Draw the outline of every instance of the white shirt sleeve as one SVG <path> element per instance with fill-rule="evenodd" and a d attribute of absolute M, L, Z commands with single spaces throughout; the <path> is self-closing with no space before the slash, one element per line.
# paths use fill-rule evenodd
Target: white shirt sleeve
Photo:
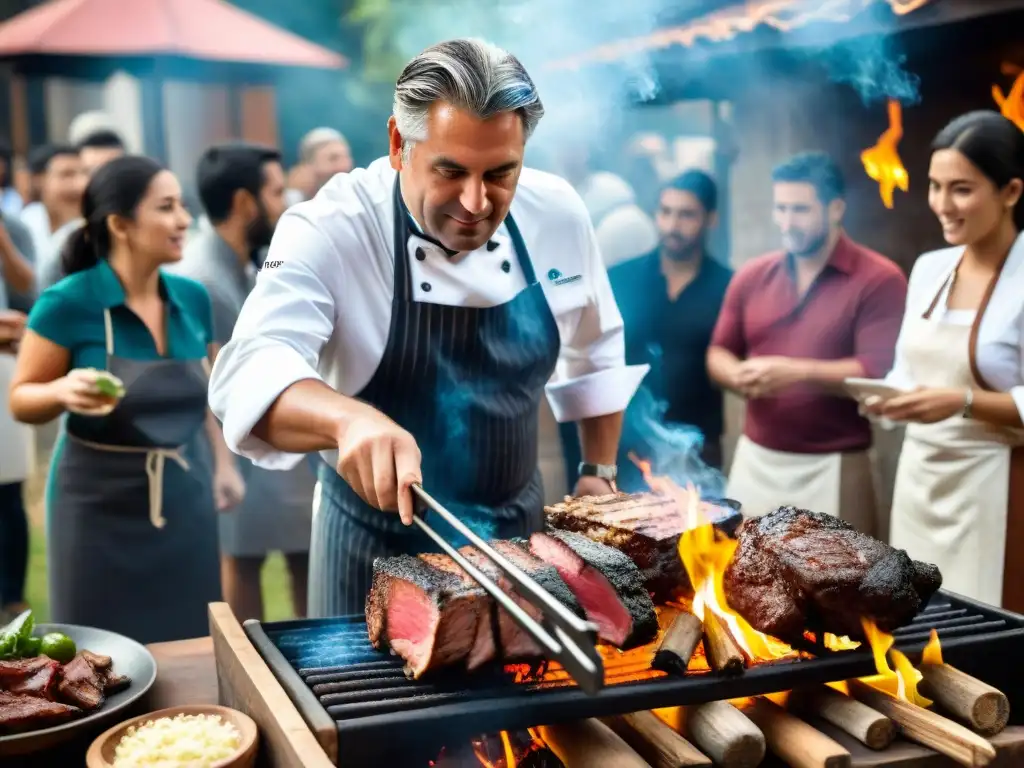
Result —
<path fill-rule="evenodd" d="M 583 236 L 583 275 L 588 284 L 586 304 L 579 310 L 559 319 L 562 348 L 554 375 L 545 388 L 555 419 L 560 422 L 575 421 L 624 411 L 649 369 L 648 365 L 630 366 L 625 365 L 625 341 L 623 321 L 614 297 L 592 225 L 586 220 Z"/>
<path fill-rule="evenodd" d="M 343 264 L 328 238 L 300 214 L 286 213 L 278 223 L 267 260 L 276 264 L 262 270 L 238 317 L 231 339 L 219 353 L 212 371 L 209 389 L 209 402 L 213 412 L 223 424 L 225 440 L 231 450 L 268 469 L 292 469 L 304 456 L 281 452 L 251 434 L 252 429 L 281 394 L 296 382 L 307 379 L 323 380 L 318 370 L 321 351 L 332 335 L 335 327 L 337 286 L 341 284 Z"/>

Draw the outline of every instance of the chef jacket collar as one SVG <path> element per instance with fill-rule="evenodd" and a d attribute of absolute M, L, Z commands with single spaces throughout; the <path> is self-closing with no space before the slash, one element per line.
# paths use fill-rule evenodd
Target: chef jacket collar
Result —
<path fill-rule="evenodd" d="M 458 251 L 454 251 L 448 248 L 436 238 L 424 232 L 415 219 L 409 211 L 404 200 L 404 196 L 400 193 L 398 196 L 402 214 L 404 214 L 410 230 L 417 238 L 424 240 L 442 249 L 449 259 L 462 255 L 463 252 Z M 486 245 L 487 251 L 494 251 L 500 244 L 491 238 Z"/>

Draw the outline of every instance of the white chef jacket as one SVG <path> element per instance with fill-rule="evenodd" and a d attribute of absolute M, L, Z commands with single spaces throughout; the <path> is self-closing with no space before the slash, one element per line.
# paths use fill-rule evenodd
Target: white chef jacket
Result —
<path fill-rule="evenodd" d="M 975 360 L 979 371 L 989 385 L 1000 391 L 1010 393 L 1020 413 L 1024 416 L 1024 233 L 1016 239 L 1001 273 L 979 328 Z M 961 322 L 947 307 L 948 282 L 962 255 L 964 247 L 952 247 L 922 254 L 915 263 L 909 281 L 904 327 L 897 342 L 893 368 L 885 378 L 888 383 L 907 390 L 918 385 L 911 377 L 902 352 L 903 336 L 907 324 L 906 318 L 922 315 L 941 290 L 933 315 L 938 322 Z"/>
<path fill-rule="evenodd" d="M 223 423 L 225 439 L 230 449 L 269 469 L 290 469 L 303 457 L 281 452 L 251 434 L 251 430 L 284 389 L 303 379 L 319 379 L 344 395 L 355 396 L 369 383 L 381 360 L 388 340 L 394 293 L 394 231 L 393 190 L 396 174 L 385 156 L 364 169 L 334 176 L 313 198 L 289 208 L 279 221 L 264 265 L 236 323 L 230 342 L 219 352 L 210 380 L 210 406 Z M 609 284 L 587 210 L 578 194 L 561 178 L 531 169 L 523 169 L 511 209 L 558 327 L 562 350 L 546 393 L 556 419 L 563 422 L 620 412 L 626 407 L 649 367 L 625 365 L 623 323 Z M 450 257 L 441 246 L 414 231 L 401 257 L 407 258 L 416 303 L 485 308 L 507 303 L 528 286 L 504 223 L 484 248 Z M 333 462 L 334 451 L 327 451 L 323 457 Z"/>

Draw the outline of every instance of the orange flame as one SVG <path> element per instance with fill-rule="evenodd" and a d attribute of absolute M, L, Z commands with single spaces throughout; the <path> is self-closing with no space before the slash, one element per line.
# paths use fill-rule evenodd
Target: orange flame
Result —
<path fill-rule="evenodd" d="M 680 26 L 659 30 L 649 35 L 624 39 L 596 47 L 581 54 L 549 64 L 553 69 L 575 69 L 586 64 L 615 61 L 643 51 L 668 48 L 674 45 L 690 47 L 702 39 L 713 43 L 727 41 L 764 25 L 782 32 L 788 32 L 815 22 L 827 21 L 837 23 L 847 23 L 858 13 L 876 0 L 746 0 L 709 13 Z M 895 15 L 906 15 L 928 4 L 932 0 L 878 0 L 887 3 Z"/>
<path fill-rule="evenodd" d="M 891 210 L 894 206 L 894 191 L 897 187 L 906 193 L 909 188 L 909 175 L 900 158 L 897 148 L 903 134 L 902 116 L 901 107 L 898 101 L 890 99 L 888 103 L 889 127 L 879 138 L 875 145 L 861 153 L 861 161 L 868 176 L 878 182 L 880 195 L 885 206 Z"/>
<path fill-rule="evenodd" d="M 1004 63 L 1001 68 L 1003 74 L 1010 76 L 1016 76 L 1008 94 L 1004 94 L 999 85 L 992 85 L 992 91 L 993 98 L 1000 109 L 1003 116 L 1012 121 L 1024 131 L 1024 68 L 1008 63 Z"/>
<path fill-rule="evenodd" d="M 652 474 L 650 462 L 634 459 L 651 491 L 676 499 L 680 514 L 684 515 L 684 531 L 680 537 L 678 548 L 679 554 L 695 592 L 692 607 L 693 614 L 703 620 L 705 610 L 709 610 L 726 623 L 730 633 L 750 660 L 755 663 L 774 660 L 796 654 L 791 646 L 752 628 L 747 621 L 729 607 L 724 588 L 724 575 L 739 543 L 723 535 L 711 524 L 697 490 L 691 483 L 684 490 L 667 477 L 657 477 Z"/>
<path fill-rule="evenodd" d="M 862 681 L 882 691 L 890 694 L 904 701 L 923 707 L 930 707 L 933 702 L 920 694 L 917 688 L 924 676 L 911 663 L 904 654 L 892 648 L 894 641 L 893 636 L 882 632 L 871 620 L 861 619 L 865 634 L 873 652 L 878 675 L 863 678 Z M 932 637 L 936 649 L 939 648 L 937 634 L 933 631 Z M 890 668 L 887 659 L 887 652 L 891 657 L 896 670 Z"/>
<path fill-rule="evenodd" d="M 932 664 L 938 666 L 944 665 L 943 658 L 938 636 L 937 631 L 933 628 L 930 633 L 929 641 L 923 650 L 921 664 Z"/>

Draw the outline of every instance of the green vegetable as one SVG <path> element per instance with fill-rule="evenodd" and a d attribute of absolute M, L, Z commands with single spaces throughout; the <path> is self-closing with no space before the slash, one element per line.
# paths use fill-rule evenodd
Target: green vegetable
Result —
<path fill-rule="evenodd" d="M 123 397 L 125 390 L 123 383 L 116 377 L 111 374 L 104 372 L 99 372 L 99 375 L 95 383 L 98 390 L 105 396 L 113 398 L 118 398 Z"/>
<path fill-rule="evenodd" d="M 44 655 L 62 663 L 68 663 L 74 658 L 77 652 L 76 646 L 73 640 L 62 633 L 55 632 L 46 634 L 41 640 L 37 655 Z"/>
<path fill-rule="evenodd" d="M 20 641 L 17 650 L 17 655 L 22 658 L 33 658 L 40 655 L 40 650 L 42 638 L 33 636 L 24 641 Z"/>
<path fill-rule="evenodd" d="M 17 654 L 20 643 L 30 638 L 34 627 L 34 619 L 31 609 L 25 611 L 8 624 L 0 633 L 0 659 L 13 657 Z"/>

